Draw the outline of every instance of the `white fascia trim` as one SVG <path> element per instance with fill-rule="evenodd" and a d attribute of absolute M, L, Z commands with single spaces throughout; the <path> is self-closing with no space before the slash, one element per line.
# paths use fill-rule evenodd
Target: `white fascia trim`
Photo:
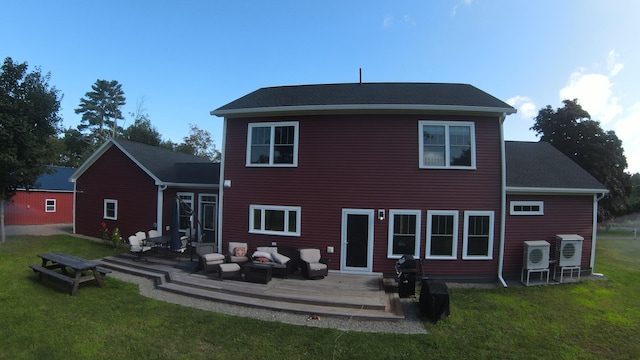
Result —
<path fill-rule="evenodd" d="M 565 188 L 549 188 L 527 187 L 506 187 L 506 192 L 509 194 L 561 194 L 584 195 L 589 195 L 598 194 L 609 193 L 609 190 L 603 189 L 587 189 Z"/>
<path fill-rule="evenodd" d="M 386 110 L 401 111 L 410 111 L 431 112 L 435 111 L 452 112 L 484 113 L 499 114 L 512 114 L 517 111 L 512 108 L 480 107 L 476 106 L 444 105 L 399 104 L 349 104 L 347 105 L 311 105 L 289 106 L 264 107 L 221 110 L 213 110 L 209 114 L 222 117 L 263 114 L 266 115 L 276 113 L 326 112 L 329 111 L 380 111 Z"/>
<path fill-rule="evenodd" d="M 188 183 L 180 183 L 164 182 L 156 181 L 155 185 L 160 186 L 164 185 L 165 186 L 173 187 L 186 188 L 197 188 L 218 189 L 220 185 L 216 184 L 212 185 L 213 184 L 207 183 L 200 184 L 196 183 L 192 184 Z"/>

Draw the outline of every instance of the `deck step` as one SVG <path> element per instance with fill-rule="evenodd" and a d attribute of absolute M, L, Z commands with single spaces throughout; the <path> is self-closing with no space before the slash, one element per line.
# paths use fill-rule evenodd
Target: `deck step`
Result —
<path fill-rule="evenodd" d="M 102 258 L 101 266 L 108 269 L 154 280 L 157 289 L 187 296 L 239 305 L 294 313 L 344 317 L 360 319 L 388 321 L 404 320 L 403 309 L 396 292 L 383 291 L 391 286 L 387 279 L 378 276 L 364 277 L 353 283 L 349 277 L 339 274 L 330 274 L 326 279 L 320 280 L 287 279 L 273 278 L 269 284 L 258 284 L 235 280 L 220 280 L 216 277 L 185 270 L 188 265 L 160 259 L 140 260 L 133 256 L 127 254 Z"/>
<path fill-rule="evenodd" d="M 292 303 L 238 295 L 215 291 L 210 291 L 189 286 L 172 283 L 165 283 L 157 286 L 158 288 L 175 293 L 213 301 L 221 302 L 244 306 L 260 308 L 279 311 L 283 311 L 300 314 L 311 314 L 323 316 L 330 316 L 347 317 L 362 320 L 397 321 L 403 320 L 405 316 L 399 316 L 395 314 L 378 310 L 366 309 L 356 309 L 348 307 L 325 306 L 300 303 Z"/>

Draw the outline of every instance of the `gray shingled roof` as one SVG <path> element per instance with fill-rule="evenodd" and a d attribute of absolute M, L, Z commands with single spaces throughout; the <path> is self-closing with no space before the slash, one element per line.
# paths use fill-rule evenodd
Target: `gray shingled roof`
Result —
<path fill-rule="evenodd" d="M 341 84 L 327 84 L 269 87 L 257 90 L 225 105 L 211 112 L 212 115 L 225 116 L 255 112 L 262 112 L 276 109 L 283 110 L 289 109 L 296 110 L 314 108 L 318 110 L 327 109 L 400 109 L 438 110 L 467 108 L 485 112 L 508 113 L 514 113 L 515 109 L 506 103 L 471 85 L 465 84 L 437 83 L 345 83 Z"/>
<path fill-rule="evenodd" d="M 506 161 L 506 179 L 507 187 L 516 188 L 535 188 L 581 190 L 607 191 L 606 187 L 573 161 L 547 142 L 529 142 L 505 141 Z"/>
<path fill-rule="evenodd" d="M 156 177 L 163 182 L 172 183 L 201 184 L 208 184 L 217 185 L 219 182 L 220 164 L 211 162 L 209 159 L 169 150 L 122 139 L 112 139 L 112 141 L 120 145 L 128 154 Z"/>

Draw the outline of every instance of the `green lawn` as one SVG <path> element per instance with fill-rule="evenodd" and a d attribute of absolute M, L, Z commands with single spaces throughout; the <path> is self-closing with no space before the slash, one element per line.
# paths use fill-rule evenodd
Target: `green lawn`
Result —
<path fill-rule="evenodd" d="M 577 284 L 531 287 L 512 286 L 505 289 L 450 289 L 452 316 L 436 325 L 426 323 L 428 335 L 372 334 L 298 326 L 241 318 L 173 305 L 140 296 L 136 286 L 107 277 L 104 289 L 89 283 L 81 285 L 76 297 L 69 296 L 66 288 L 41 284 L 27 264 L 39 263 L 38 252 L 61 251 L 87 258 L 98 258 L 115 252 L 102 244 L 62 235 L 46 237 L 9 237 L 4 245 L 0 245 L 0 359 L 123 359 L 136 358 L 163 359 L 182 358 L 191 360 L 208 358 L 235 359 L 402 359 L 448 358 L 453 359 L 535 359 L 542 358 L 565 359 L 640 359 L 640 259 L 640 241 L 620 240 L 601 240 L 598 244 L 596 271 L 610 277 L 609 281 L 583 281 Z"/>

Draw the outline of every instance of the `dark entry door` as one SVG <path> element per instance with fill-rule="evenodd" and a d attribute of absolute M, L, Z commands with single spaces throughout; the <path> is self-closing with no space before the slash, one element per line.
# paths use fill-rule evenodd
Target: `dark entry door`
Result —
<path fill-rule="evenodd" d="M 374 210 L 350 209 L 343 209 L 342 232 L 342 238 L 343 250 L 341 256 L 341 263 L 342 270 L 362 272 L 372 272 L 373 225 L 372 218 L 373 220 Z"/>

